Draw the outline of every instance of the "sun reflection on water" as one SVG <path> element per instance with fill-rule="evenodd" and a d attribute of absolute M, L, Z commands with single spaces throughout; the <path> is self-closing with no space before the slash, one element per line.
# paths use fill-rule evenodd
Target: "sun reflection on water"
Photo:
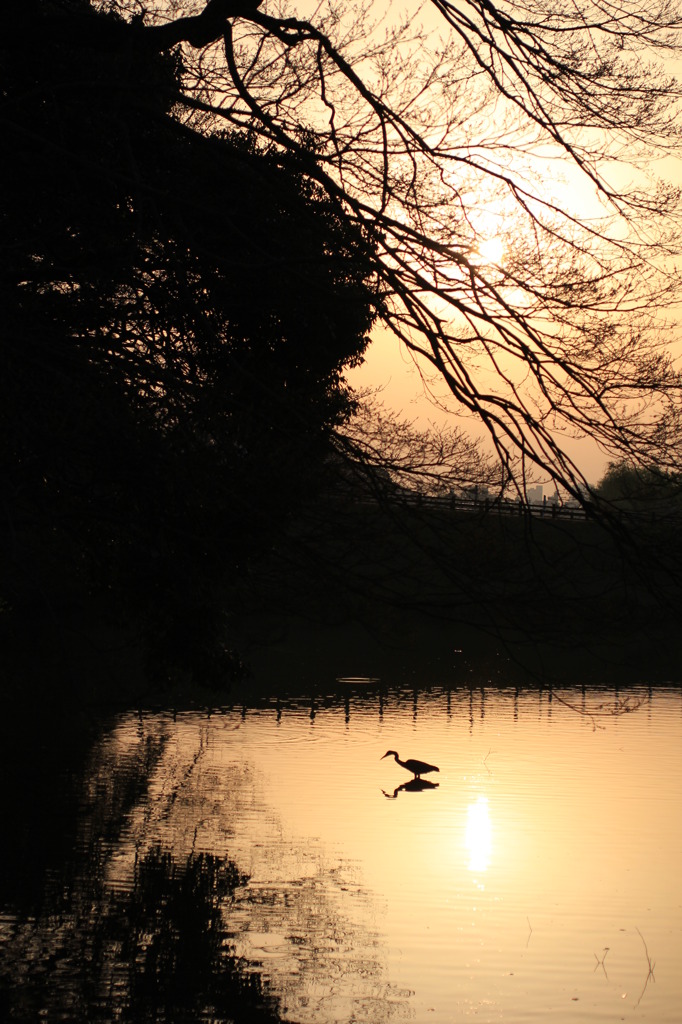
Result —
<path fill-rule="evenodd" d="M 489 866 L 492 848 L 492 830 L 487 797 L 480 795 L 475 803 L 470 804 L 467 810 L 467 823 L 465 835 L 465 844 L 469 854 L 469 862 L 468 867 L 470 871 L 485 871 Z"/>

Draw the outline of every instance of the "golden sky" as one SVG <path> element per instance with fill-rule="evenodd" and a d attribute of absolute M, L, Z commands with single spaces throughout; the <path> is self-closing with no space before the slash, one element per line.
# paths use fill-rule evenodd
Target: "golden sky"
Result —
<path fill-rule="evenodd" d="M 375 330 L 363 365 L 347 373 L 348 382 L 358 390 L 368 388 L 377 393 L 377 397 L 388 409 L 401 412 L 407 420 L 422 428 L 432 424 L 457 427 L 486 442 L 488 433 L 478 420 L 469 415 L 464 415 L 443 381 L 439 380 L 427 366 L 422 377 L 411 354 L 387 329 L 381 327 Z M 609 459 L 592 439 L 563 438 L 564 445 L 590 483 L 597 483 L 605 472 Z M 548 495 L 554 491 L 548 480 L 544 481 Z"/>

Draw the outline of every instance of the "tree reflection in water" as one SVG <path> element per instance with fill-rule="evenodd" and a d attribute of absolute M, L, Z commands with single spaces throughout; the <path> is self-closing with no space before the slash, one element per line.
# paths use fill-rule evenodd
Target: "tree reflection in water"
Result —
<path fill-rule="evenodd" d="M 33 1024 L 37 1020 L 165 1022 L 232 1021 L 271 1024 L 279 1020 L 278 1003 L 256 971 L 233 954 L 227 920 L 236 889 L 248 880 L 228 858 L 202 852 L 179 858 L 159 843 L 133 857 L 132 877 L 121 879 L 114 862 L 125 855 L 130 838 L 125 831 L 137 804 L 146 801 L 151 778 L 161 761 L 168 737 L 164 730 L 154 736 L 144 736 L 129 754 L 114 761 L 100 757 L 112 738 L 104 739 L 84 776 L 71 782 L 80 784 L 80 809 L 68 784 L 61 788 L 59 805 L 54 805 L 56 791 L 43 774 L 52 801 L 51 834 L 37 832 L 45 807 L 36 802 L 36 773 L 24 773 L 24 806 L 29 828 L 20 826 L 16 772 L 13 778 L 13 834 L 6 834 L 5 845 L 15 847 L 11 863 L 16 881 L 23 881 L 16 904 L 9 898 L 12 880 L 5 871 L 0 922 L 0 1013 L 2 1019 Z M 70 859 L 63 856 L 62 837 L 54 828 L 62 812 L 61 827 L 67 834 L 72 823 L 63 819 L 75 810 L 81 814 Z M 29 855 L 25 866 L 34 876 L 38 865 L 43 868 L 41 879 L 22 880 L 18 852 Z M 49 844 L 39 851 L 27 849 L 31 841 Z"/>
<path fill-rule="evenodd" d="M 115 922 L 120 928 L 121 965 L 124 971 L 123 985 L 129 980 L 131 1017 L 135 1020 L 199 1020 L 203 1018 L 267 1022 L 277 1020 L 277 1003 L 257 974 L 244 969 L 244 965 L 234 956 L 225 922 L 224 910 L 234 898 L 235 889 L 247 880 L 229 860 L 209 854 L 190 855 L 184 864 L 178 865 L 169 852 L 158 847 L 149 851 L 138 864 L 132 895 Z"/>
<path fill-rule="evenodd" d="M 387 990 L 378 961 L 366 954 L 373 937 L 364 935 L 358 943 L 365 956 L 355 954 L 358 924 L 344 918 L 339 895 L 346 892 L 347 876 L 318 852 L 272 841 L 281 826 L 269 811 L 260 808 L 263 864 L 273 874 L 252 884 L 229 847 L 239 850 L 243 807 L 253 805 L 253 780 L 246 771 L 223 771 L 214 732 L 197 715 L 183 724 L 163 715 L 146 717 L 125 716 L 101 736 L 85 766 L 69 774 L 70 785 L 55 786 L 58 737 L 37 771 L 22 770 L 14 759 L 12 814 L 6 820 L 5 878 L 0 890 L 0 1018 L 27 1024 L 43 1019 L 93 1023 L 117 1021 L 195 1024 L 202 1021 L 271 1024 L 281 1019 L 314 1019 L 334 987 L 345 989 L 345 1004 L 358 1021 L 382 1021 L 405 995 Z M 271 979 L 254 945 L 242 939 L 264 934 L 263 962 L 272 954 L 266 941 L 276 945 L 277 968 Z M 14 898 L 14 879 L 21 879 L 22 864 L 31 874 L 31 898 Z M 49 792 L 50 814 L 38 794 Z M 39 826 L 44 812 L 50 829 Z"/>

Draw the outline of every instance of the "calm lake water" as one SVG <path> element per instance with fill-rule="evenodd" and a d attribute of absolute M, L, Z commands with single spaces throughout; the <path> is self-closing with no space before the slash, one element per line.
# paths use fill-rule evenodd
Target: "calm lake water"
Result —
<path fill-rule="evenodd" d="M 349 683 L 330 694 L 206 712 L 122 714 L 110 720 L 81 756 L 74 738 L 55 726 L 34 737 L 31 721 L 14 722 L 8 739 L 0 913 L 0 1018 L 19 1021 L 269 1021 L 279 1017 L 302 1024 L 401 1021 L 440 1024 L 457 1020 L 680 1024 L 682 1003 L 682 690 L 612 692 L 481 690 L 384 691 Z M 440 766 L 421 792 L 402 787 L 411 777 L 384 753 L 389 748 Z"/>

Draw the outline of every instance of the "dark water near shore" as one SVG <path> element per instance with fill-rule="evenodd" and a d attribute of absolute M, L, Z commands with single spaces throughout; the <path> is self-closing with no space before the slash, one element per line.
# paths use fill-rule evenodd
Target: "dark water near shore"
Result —
<path fill-rule="evenodd" d="M 26 712 L 4 726 L 4 832 L 0 886 L 0 1008 L 4 1019 L 22 1021 L 266 1021 L 280 1018 L 302 1022 L 455 1021 L 642 1021 L 677 1024 L 682 1003 L 682 746 L 682 690 L 554 690 L 383 689 L 357 680 L 305 697 L 268 699 L 207 711 L 122 713 L 90 724 L 87 744 L 82 722 L 42 721 Z M 417 792 L 392 758 L 379 760 L 388 748 L 440 766 L 429 787 Z"/>

